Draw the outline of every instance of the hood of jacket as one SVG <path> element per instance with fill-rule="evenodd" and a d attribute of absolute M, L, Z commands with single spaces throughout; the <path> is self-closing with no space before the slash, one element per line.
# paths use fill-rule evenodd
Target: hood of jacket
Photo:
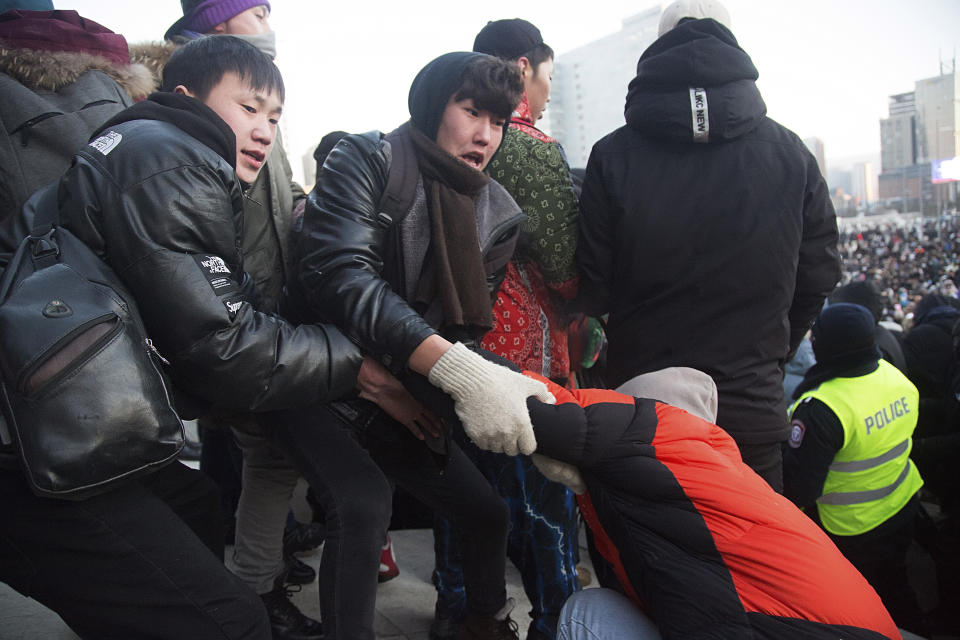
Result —
<path fill-rule="evenodd" d="M 4 13 L 0 19 L 0 70 L 31 90 L 56 91 L 75 82 L 82 74 L 92 70 L 104 72 L 115 81 L 135 100 L 141 100 L 151 92 L 152 84 L 148 70 L 140 65 L 131 64 L 125 38 L 71 10 L 55 11 L 14 11 Z"/>
<path fill-rule="evenodd" d="M 42 90 L 55 91 L 75 83 L 80 76 L 89 71 L 101 71 L 117 82 L 134 101 L 142 100 L 153 90 L 154 82 L 150 72 L 146 67 L 138 64 L 117 64 L 101 56 L 79 52 L 48 51 L 28 49 L 9 48 L 0 43 L 0 72 L 8 75 L 21 84 L 33 91 Z"/>
<path fill-rule="evenodd" d="M 162 71 L 170 57 L 179 45 L 172 42 L 161 42 L 151 41 L 131 44 L 129 48 L 131 62 L 142 65 L 150 71 L 152 77 L 153 91 L 159 90 L 162 76 Z"/>
<path fill-rule="evenodd" d="M 714 19 L 686 20 L 657 40 L 639 57 L 636 77 L 630 82 L 626 102 L 625 115 L 627 124 L 647 135 L 659 138 L 697 143 L 711 143 L 738 138 L 754 129 L 766 114 L 766 106 L 755 84 L 758 73 L 749 56 L 739 45 L 731 32 Z"/>

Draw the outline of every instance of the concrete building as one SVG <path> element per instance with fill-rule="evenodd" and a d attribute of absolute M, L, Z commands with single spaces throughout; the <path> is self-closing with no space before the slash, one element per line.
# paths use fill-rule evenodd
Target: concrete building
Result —
<path fill-rule="evenodd" d="M 881 168 L 884 172 L 915 164 L 917 159 L 916 126 L 916 100 L 915 91 L 890 96 L 888 105 L 889 117 L 880 121 L 881 137 Z"/>
<path fill-rule="evenodd" d="M 636 74 L 636 64 L 643 51 L 656 40 L 661 7 L 660 3 L 624 20 L 620 31 L 556 57 L 554 79 L 548 111 L 550 133 L 562 143 L 571 167 L 585 167 L 592 145 L 608 133 L 625 124 L 624 109 L 628 83 Z"/>
<path fill-rule="evenodd" d="M 876 185 L 877 181 L 874 173 L 873 164 L 869 162 L 854 163 L 851 173 L 851 194 L 858 202 L 859 208 L 863 208 L 876 201 L 877 197 Z"/>
<path fill-rule="evenodd" d="M 921 212 L 932 215 L 935 213 L 935 195 L 931 178 L 931 165 L 927 163 L 909 165 L 881 173 L 879 177 L 879 199 L 888 206 L 893 207 L 902 212 Z"/>
<path fill-rule="evenodd" d="M 933 168 L 942 166 L 942 162 L 960 156 L 960 80 L 955 61 L 940 64 L 940 75 L 916 81 L 914 91 L 890 96 L 889 118 L 881 120 L 881 174 L 879 178 L 879 199 L 888 206 L 893 206 L 903 211 L 922 211 L 928 214 L 934 214 L 956 204 L 956 187 L 954 183 L 934 184 Z"/>
<path fill-rule="evenodd" d="M 825 157 L 825 149 L 823 141 L 817 137 L 810 137 L 803 140 L 805 145 L 815 157 L 822 176 L 827 177 L 827 169 Z"/>
<path fill-rule="evenodd" d="M 957 126 L 960 122 L 960 75 L 956 72 L 955 64 L 941 64 L 941 73 L 937 76 L 917 81 L 915 90 L 917 107 L 916 129 L 917 133 L 917 162 L 924 163 L 960 156 L 960 131 Z"/>

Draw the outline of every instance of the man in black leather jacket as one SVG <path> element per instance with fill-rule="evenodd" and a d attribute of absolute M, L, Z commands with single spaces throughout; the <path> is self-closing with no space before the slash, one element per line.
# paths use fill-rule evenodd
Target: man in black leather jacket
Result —
<path fill-rule="evenodd" d="M 113 117 L 76 156 L 69 171 L 55 185 L 59 220 L 108 262 L 134 296 L 148 332 L 159 352 L 170 362 L 167 372 L 176 387 L 206 409 L 261 411 L 322 403 L 360 386 L 374 399 L 378 395 L 362 384 L 372 364 L 361 365 L 361 353 L 332 326 L 298 326 L 257 310 L 258 297 L 245 272 L 240 248 L 243 185 L 252 182 L 270 151 L 283 99 L 283 82 L 275 66 L 254 47 L 232 37 L 202 39 L 181 48 L 171 59 L 165 71 L 165 90 Z M 173 512 L 139 481 L 78 504 L 35 499 L 14 473 L 0 485 L 8 526 L 0 528 L 2 580 L 53 608 L 84 637 L 265 638 L 272 633 L 258 598 L 230 574 Z M 356 469 L 356 479 L 344 475 L 342 482 L 362 482 L 363 469 Z"/>
<path fill-rule="evenodd" d="M 524 89 L 515 65 L 481 54 L 450 52 L 429 63 L 414 80 L 408 99 L 412 120 L 387 136 L 376 132 L 345 137 L 328 155 L 305 210 L 299 282 L 312 318 L 332 320 L 366 351 L 379 357 L 411 385 L 447 391 L 466 432 L 481 447 L 512 454 L 529 452 L 536 446 L 526 407 L 527 396 L 549 397 L 545 387 L 527 385 L 520 375 L 485 360 L 462 344 L 475 342 L 491 327 L 491 300 L 514 246 L 523 214 L 502 188 L 482 173 L 501 142 L 504 126 Z M 454 442 L 413 419 L 402 425 L 369 413 L 361 403 L 351 403 L 347 417 L 384 473 L 449 519 L 463 541 L 468 616 L 460 630 L 460 638 L 512 638 L 504 582 L 507 521 L 506 506 Z M 398 172 L 408 174 L 414 197 L 396 212 L 383 200 Z M 441 398 L 425 401 L 431 409 L 443 414 L 443 393 Z M 447 459 L 436 464 L 421 439 Z"/>

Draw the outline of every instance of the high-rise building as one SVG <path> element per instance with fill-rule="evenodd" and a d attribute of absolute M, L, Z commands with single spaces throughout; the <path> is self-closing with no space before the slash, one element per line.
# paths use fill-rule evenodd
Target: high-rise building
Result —
<path fill-rule="evenodd" d="M 826 163 L 825 156 L 825 150 L 823 141 L 817 137 L 811 137 L 803 140 L 804 144 L 814 156 L 816 160 L 821 173 L 825 178 L 827 175 Z"/>
<path fill-rule="evenodd" d="M 917 117 L 916 121 L 917 141 L 917 162 L 924 163 L 960 156 L 960 91 L 960 75 L 956 72 L 955 64 L 941 65 L 941 72 L 939 76 L 923 79 L 916 82 Z"/>
<path fill-rule="evenodd" d="M 916 100 L 915 91 L 889 96 L 889 117 L 880 120 L 881 136 L 881 168 L 884 172 L 915 164 L 917 157 L 916 130 Z"/>
<path fill-rule="evenodd" d="M 876 179 L 874 174 L 873 165 L 871 162 L 854 163 L 851 173 L 851 194 L 859 203 L 861 207 L 873 202 L 876 200 Z"/>
<path fill-rule="evenodd" d="M 956 201 L 956 187 L 954 183 L 934 184 L 933 168 L 941 166 L 943 161 L 960 156 L 960 79 L 954 61 L 940 64 L 940 75 L 916 81 L 914 91 L 890 96 L 889 118 L 881 120 L 881 174 L 879 178 L 879 198 L 889 206 L 895 206 L 903 211 L 909 210 L 937 213 Z"/>
<path fill-rule="evenodd" d="M 624 20 L 620 31 L 556 57 L 554 79 L 548 113 L 551 134 L 559 140 L 565 149 L 569 163 L 574 167 L 585 167 L 592 145 L 606 134 L 625 124 L 624 109 L 628 83 L 636 74 L 636 64 L 643 51 L 656 40 L 661 8 L 660 3 Z"/>

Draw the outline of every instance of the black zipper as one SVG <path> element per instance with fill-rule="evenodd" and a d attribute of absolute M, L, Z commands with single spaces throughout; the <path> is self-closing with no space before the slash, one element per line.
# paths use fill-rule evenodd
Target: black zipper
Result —
<path fill-rule="evenodd" d="M 111 312 L 92 319 L 76 327 L 58 340 L 45 351 L 45 357 L 33 363 L 20 374 L 17 385 L 18 391 L 28 397 L 39 397 L 43 391 L 74 372 L 88 360 L 90 356 L 115 337 L 122 329 L 122 322 L 117 314 Z M 27 392 L 27 383 L 37 371 L 66 345 L 94 326 L 107 322 L 114 319 L 114 327 L 74 358 L 69 365 L 48 380 L 37 390 L 31 393 Z"/>

